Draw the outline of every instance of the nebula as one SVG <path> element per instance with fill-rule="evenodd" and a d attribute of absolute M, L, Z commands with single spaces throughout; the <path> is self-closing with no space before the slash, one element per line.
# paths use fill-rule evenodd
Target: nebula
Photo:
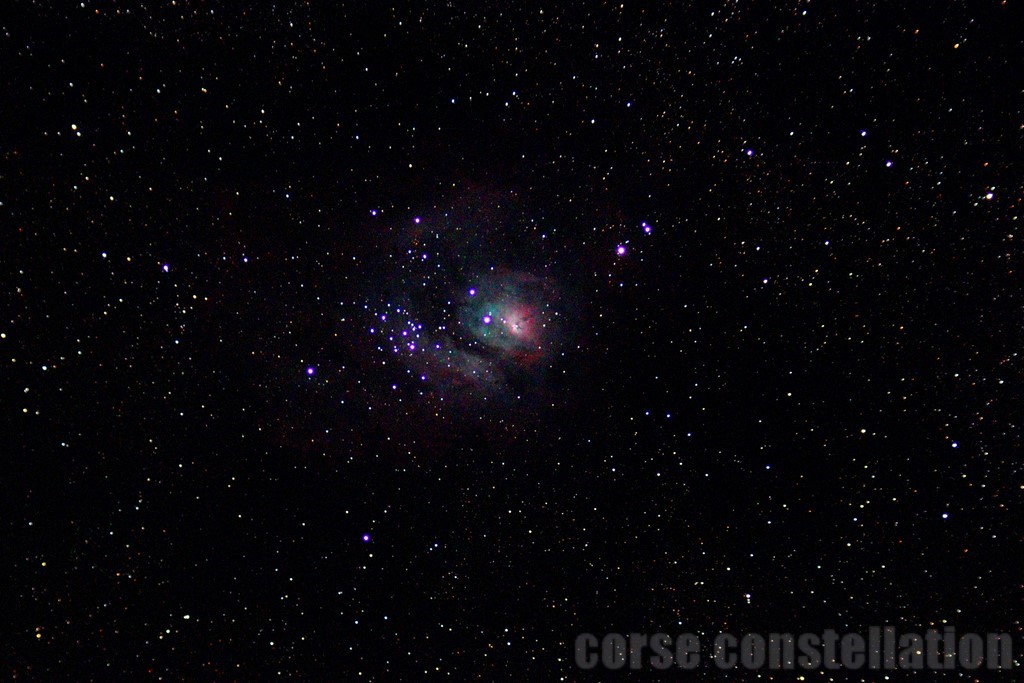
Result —
<path fill-rule="evenodd" d="M 389 391 L 415 390 L 417 397 L 448 406 L 477 408 L 521 402 L 530 403 L 558 388 L 555 368 L 563 359 L 565 346 L 574 333 L 572 285 L 551 275 L 556 270 L 544 250 L 543 239 L 528 212 L 514 210 L 504 195 L 477 193 L 435 211 L 401 216 L 388 224 L 388 216 L 373 217 L 376 223 L 394 234 L 388 251 L 366 256 L 374 267 L 367 272 L 365 289 L 358 304 L 364 330 L 360 353 L 374 364 L 392 368 Z"/>
<path fill-rule="evenodd" d="M 460 318 L 480 344 L 507 358 L 528 365 L 541 361 L 552 345 L 551 333 L 558 328 L 557 292 L 552 284 L 532 274 L 515 271 L 502 271 L 483 276 L 479 284 L 469 290 Z"/>

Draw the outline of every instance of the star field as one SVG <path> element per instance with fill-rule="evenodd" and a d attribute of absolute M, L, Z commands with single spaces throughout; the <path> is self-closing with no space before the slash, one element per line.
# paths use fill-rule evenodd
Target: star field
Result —
<path fill-rule="evenodd" d="M 870 3 L 431 3 L 421 6 L 287 1 L 265 6 L 186 1 L 49 3 L 17 0 L 0 10 L 0 213 L 3 217 L 0 434 L 4 435 L 1 581 L 8 597 L 0 662 L 11 677 L 33 680 L 606 680 L 616 672 L 578 670 L 572 644 L 579 632 L 853 631 L 884 624 L 1022 635 L 1020 553 L 1023 494 L 1021 255 L 1023 104 L 1014 69 L 1022 54 L 1011 2 L 886 6 Z M 867 675 L 822 670 L 806 680 L 876 680 Z M 735 680 L 737 675 L 702 667 L 694 680 Z M 794 672 L 761 671 L 750 679 L 790 681 Z"/>

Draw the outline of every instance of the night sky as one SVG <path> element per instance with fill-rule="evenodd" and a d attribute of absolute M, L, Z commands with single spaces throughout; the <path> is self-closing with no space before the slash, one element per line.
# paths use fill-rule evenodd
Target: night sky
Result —
<path fill-rule="evenodd" d="M 804 2 L 647 3 L 455 2 L 389 7 L 373 2 L 13 2 L 0 9 L 1 430 L 0 585 L 5 586 L 0 676 L 29 680 L 581 680 L 572 645 L 579 632 L 858 631 L 873 625 L 1022 633 L 1022 371 L 1022 52 L 1009 2 L 895 4 Z M 755 680 L 703 667 L 692 680 Z M 794 681 L 793 673 L 761 673 L 759 680 Z"/>

